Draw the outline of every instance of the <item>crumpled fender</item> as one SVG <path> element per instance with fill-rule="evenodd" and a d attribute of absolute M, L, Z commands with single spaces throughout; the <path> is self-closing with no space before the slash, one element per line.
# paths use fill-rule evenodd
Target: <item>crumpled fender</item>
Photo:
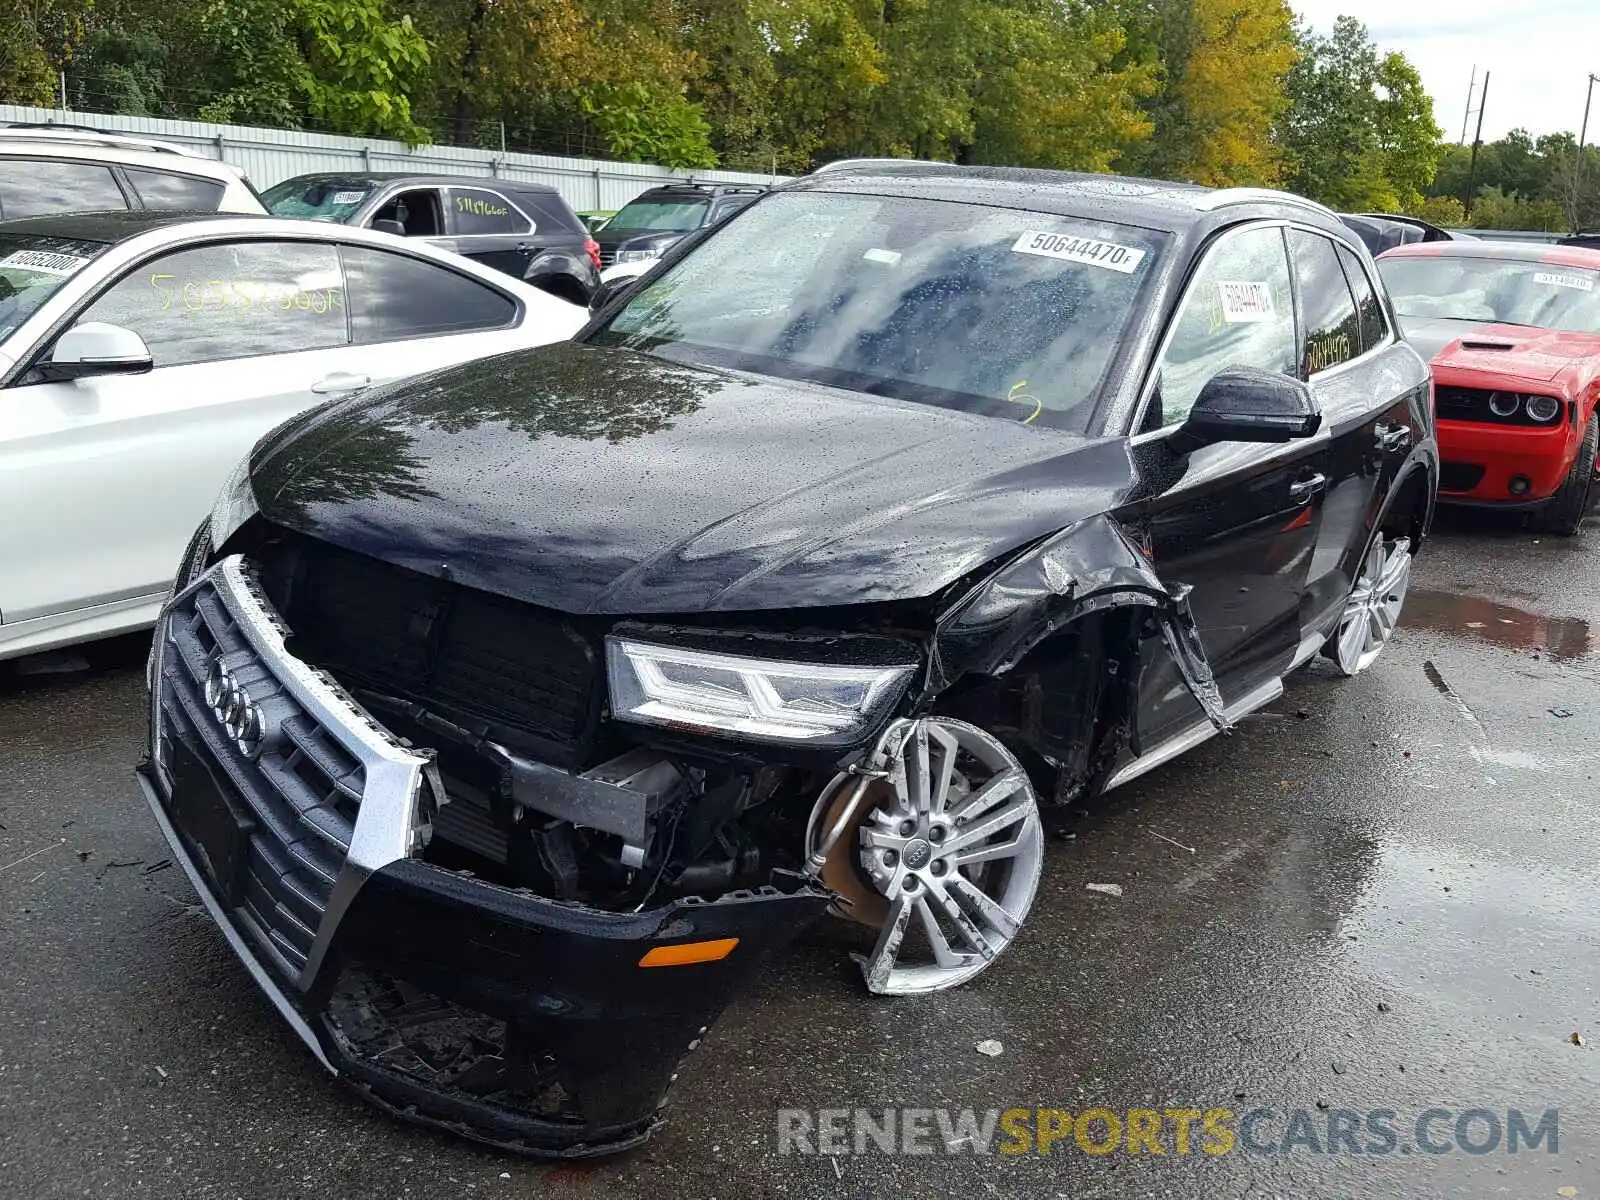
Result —
<path fill-rule="evenodd" d="M 1150 608 L 1187 687 L 1218 731 L 1231 729 L 1214 676 L 1198 635 L 1188 600 L 1191 588 L 1182 583 L 1166 584 L 1156 575 L 1151 560 L 1114 519 L 1102 514 L 1075 524 L 1041 542 L 968 591 L 937 618 L 930 659 L 926 694 L 933 697 L 970 672 L 1001 676 L 1016 666 L 1035 646 L 1073 620 L 1090 612 L 1129 605 Z"/>

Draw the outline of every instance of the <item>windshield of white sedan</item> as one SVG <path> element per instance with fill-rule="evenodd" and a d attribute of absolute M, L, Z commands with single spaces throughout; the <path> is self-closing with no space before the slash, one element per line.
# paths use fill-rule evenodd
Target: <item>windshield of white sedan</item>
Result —
<path fill-rule="evenodd" d="M 1168 235 L 1136 227 L 970 204 L 921 199 L 814 192 L 774 195 L 759 201 L 626 304 L 595 339 L 679 360 L 790 377 L 1057 428 L 1081 429 L 1122 335 L 1143 301 Z"/>
<path fill-rule="evenodd" d="M 1600 272 L 1583 268 L 1491 257 L 1429 256 L 1381 258 L 1378 265 L 1400 317 L 1442 318 L 1481 323 L 1504 323 L 1571 332 L 1600 333 Z"/>
<path fill-rule="evenodd" d="M 8 336 L 65 283 L 107 248 L 107 243 L 44 236 L 0 235 L 0 341 Z"/>
<path fill-rule="evenodd" d="M 280 217 L 301 218 L 342 223 L 361 206 L 374 189 L 374 184 L 364 180 L 290 179 L 275 185 L 262 193 L 262 200 L 270 212 Z"/>

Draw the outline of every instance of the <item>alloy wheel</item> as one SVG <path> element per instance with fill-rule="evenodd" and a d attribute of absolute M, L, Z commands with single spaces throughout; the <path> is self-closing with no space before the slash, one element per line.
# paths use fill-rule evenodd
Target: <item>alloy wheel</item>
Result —
<path fill-rule="evenodd" d="M 872 766 L 885 772 L 880 800 L 859 829 L 858 862 L 867 881 L 888 905 L 876 947 L 860 960 L 869 990 L 885 994 L 916 994 L 951 988 L 979 974 L 1011 943 L 1031 907 L 1042 870 L 1043 837 L 1036 798 L 1024 768 L 999 741 L 973 725 L 932 717 L 896 722 L 881 740 Z"/>
<path fill-rule="evenodd" d="M 1335 632 L 1334 659 L 1345 676 L 1355 676 L 1376 661 L 1389 641 L 1398 622 L 1409 584 L 1413 557 L 1409 538 L 1386 539 L 1379 533 L 1368 550 Z"/>

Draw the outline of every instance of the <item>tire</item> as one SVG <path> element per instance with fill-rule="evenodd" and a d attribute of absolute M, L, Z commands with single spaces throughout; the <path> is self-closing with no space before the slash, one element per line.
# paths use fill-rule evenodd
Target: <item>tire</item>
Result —
<path fill-rule="evenodd" d="M 1359 674 L 1380 657 L 1398 623 L 1409 584 L 1412 560 L 1411 539 L 1407 537 L 1388 537 L 1380 526 L 1365 549 L 1343 613 L 1321 651 L 1348 677 Z"/>
<path fill-rule="evenodd" d="M 1584 430 L 1576 456 L 1567 476 L 1550 501 L 1536 514 L 1535 523 L 1538 529 L 1560 536 L 1569 537 L 1577 534 L 1587 513 L 1594 481 L 1597 450 L 1600 446 L 1600 422 L 1591 417 Z"/>

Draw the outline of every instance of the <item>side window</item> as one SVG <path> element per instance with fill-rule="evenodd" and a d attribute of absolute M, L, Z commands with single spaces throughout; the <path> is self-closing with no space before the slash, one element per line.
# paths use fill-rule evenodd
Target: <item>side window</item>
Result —
<path fill-rule="evenodd" d="M 1288 264 L 1281 230 L 1273 226 L 1229 234 L 1209 251 L 1181 303 L 1173 334 L 1160 363 L 1159 386 L 1151 405 L 1160 404 L 1159 426 L 1152 412 L 1146 415 L 1146 430 L 1182 423 L 1206 382 L 1229 366 L 1246 365 L 1292 375 L 1296 370 L 1296 337 Z"/>
<path fill-rule="evenodd" d="M 146 208 L 156 210 L 216 211 L 220 205 L 225 189 L 223 184 L 214 180 L 186 175 L 127 167 L 124 170 Z"/>
<path fill-rule="evenodd" d="M 399 222 L 403 229 L 403 235 L 407 237 L 438 237 L 444 235 L 444 225 L 440 202 L 440 188 L 420 188 L 399 194 L 380 207 L 367 221 L 368 228 L 380 220 Z"/>
<path fill-rule="evenodd" d="M 1307 377 L 1353 358 L 1361 352 L 1361 338 L 1356 307 L 1332 241 L 1324 237 L 1299 230 L 1290 230 L 1288 236 L 1295 267 L 1305 334 L 1305 345 L 1301 363 L 1302 377 Z"/>
<path fill-rule="evenodd" d="M 104 210 L 127 210 L 128 202 L 109 168 L 99 164 L 52 160 L 0 157 L 0 218 L 6 219 L 59 213 Z"/>
<path fill-rule="evenodd" d="M 458 235 L 527 233 L 531 231 L 530 222 L 503 196 L 490 190 L 473 188 L 451 188 L 450 193 L 450 208 L 454 231 Z"/>
<path fill-rule="evenodd" d="M 585 237 L 589 236 L 589 229 L 564 203 L 559 196 L 534 193 L 520 193 L 517 198 L 519 204 L 534 217 L 536 229 L 548 233 L 559 230 Z"/>
<path fill-rule="evenodd" d="M 80 321 L 102 321 L 129 328 L 144 337 L 157 368 L 342 346 L 348 341 L 345 293 L 337 250 L 330 244 L 258 241 L 210 245 L 176 252 L 133 268 L 81 314 Z"/>
<path fill-rule="evenodd" d="M 1388 336 L 1388 326 L 1384 311 L 1371 282 L 1358 256 L 1346 247 L 1338 246 L 1338 253 L 1355 296 L 1358 311 L 1362 351 L 1378 347 Z"/>
<path fill-rule="evenodd" d="M 348 245 L 341 248 L 348 287 L 353 341 L 360 345 L 444 334 L 461 333 L 504 328 L 516 318 L 517 304 L 504 293 L 438 265 L 399 254 Z"/>

